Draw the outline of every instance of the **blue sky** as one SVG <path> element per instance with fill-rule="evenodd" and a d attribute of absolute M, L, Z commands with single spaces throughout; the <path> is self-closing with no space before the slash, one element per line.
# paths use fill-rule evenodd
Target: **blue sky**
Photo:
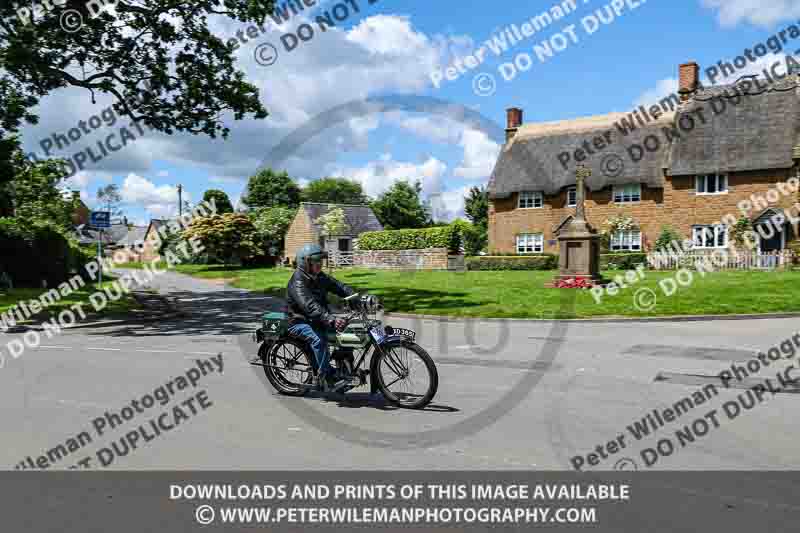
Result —
<path fill-rule="evenodd" d="M 271 115 L 264 121 L 226 119 L 232 133 L 227 141 L 188 135 L 164 135 L 148 133 L 102 161 L 89 164 L 68 182 L 92 206 L 97 188 L 113 181 L 122 187 L 129 219 L 143 225 L 152 217 L 170 216 L 177 208 L 175 184 L 182 183 L 192 201 L 198 201 L 207 188 L 221 188 L 237 201 L 248 178 L 283 137 L 314 120 L 316 116 L 343 103 L 394 94 L 430 96 L 468 108 L 503 126 L 507 106 L 523 107 L 526 122 L 551 121 L 631 109 L 637 103 L 651 100 L 675 88 L 678 64 L 694 59 L 703 69 L 724 58 L 730 59 L 800 19 L 800 0 L 743 0 L 615 1 L 620 15 L 590 35 L 582 20 L 612 3 L 599 0 L 578 1 L 577 9 L 498 56 L 488 51 L 485 63 L 435 88 L 430 75 L 475 52 L 483 42 L 512 24 L 521 24 L 561 3 L 552 1 L 489 2 L 380 0 L 369 6 L 366 0 L 350 0 L 361 8 L 338 27 L 321 33 L 313 20 L 341 2 L 327 0 L 279 27 L 271 23 L 266 32 L 238 48 L 239 66 L 261 91 L 261 98 Z M 499 145 L 472 125 L 435 113 L 394 111 L 352 118 L 322 129 L 281 164 L 301 183 L 327 175 L 339 175 L 362 182 L 367 192 L 375 196 L 399 179 L 422 180 L 426 196 L 434 195 L 439 218 L 451 218 L 462 214 L 464 190 L 487 182 Z M 40 141 L 56 132 L 64 132 L 108 106 L 110 99 L 98 98 L 95 105 L 83 90 L 67 89 L 46 98 L 40 106 L 41 123 L 24 131 L 25 150 L 41 152 Z M 532 45 L 569 35 L 565 29 L 573 24 L 576 38 L 542 64 L 535 56 Z M 305 22 L 318 29 L 314 38 L 287 53 L 280 38 Z M 502 63 L 513 62 L 519 53 L 529 54 L 534 60 L 530 69 L 505 82 L 499 70 Z M 56 154 L 67 157 L 118 130 L 126 120 L 111 128 L 103 127 Z M 227 20 L 213 20 L 212 31 L 228 40 L 247 27 Z M 253 55 L 262 43 L 271 43 L 279 51 L 276 63 L 262 67 Z M 480 74 L 484 83 L 491 74 L 496 84 L 490 95 L 476 95 L 474 78 Z M 800 39 L 790 41 L 785 52 L 793 55 L 800 47 Z"/>

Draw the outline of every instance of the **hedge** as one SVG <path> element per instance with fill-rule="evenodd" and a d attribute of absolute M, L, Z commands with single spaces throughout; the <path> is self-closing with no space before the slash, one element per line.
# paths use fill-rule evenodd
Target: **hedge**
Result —
<path fill-rule="evenodd" d="M 600 270 L 612 270 L 616 269 L 623 270 L 628 270 L 635 269 L 638 265 L 643 263 L 647 266 L 647 254 L 642 252 L 635 253 L 624 253 L 602 254 L 600 256 Z"/>
<path fill-rule="evenodd" d="M 69 278 L 73 272 L 84 274 L 82 266 L 91 258 L 74 241 L 66 237 L 60 229 L 52 225 L 22 225 L 16 219 L 0 218 L 0 272 L 6 272 L 10 277 L 15 287 L 41 287 L 43 279 L 51 287 L 59 284 Z"/>
<path fill-rule="evenodd" d="M 358 250 L 395 250 L 437 248 L 446 248 L 452 252 L 458 252 L 461 245 L 461 234 L 457 227 L 453 225 L 420 229 L 389 230 L 363 233 L 358 238 Z"/>
<path fill-rule="evenodd" d="M 558 256 L 550 254 L 540 254 L 542 255 L 522 256 L 486 256 L 466 257 L 466 264 L 467 270 L 477 271 L 504 270 L 555 270 L 558 266 Z"/>

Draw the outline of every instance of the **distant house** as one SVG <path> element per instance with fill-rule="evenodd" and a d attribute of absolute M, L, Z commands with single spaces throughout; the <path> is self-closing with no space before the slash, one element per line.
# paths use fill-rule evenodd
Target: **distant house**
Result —
<path fill-rule="evenodd" d="M 75 203 L 76 207 L 72 214 L 72 223 L 75 227 L 88 224 L 90 219 L 90 210 L 82 200 L 79 191 L 71 191 L 72 199 Z"/>
<path fill-rule="evenodd" d="M 146 229 L 142 238 L 144 242 L 141 252 L 140 259 L 142 261 L 151 261 L 159 257 L 159 252 L 158 247 L 160 243 L 158 235 L 158 231 L 169 223 L 169 220 L 157 219 L 152 219 Z"/>
<path fill-rule="evenodd" d="M 302 203 L 286 235 L 283 258 L 293 260 L 297 252 L 304 244 L 318 243 L 327 251 L 337 251 L 348 252 L 353 250 L 353 241 L 362 233 L 370 231 L 382 231 L 383 227 L 369 206 L 361 205 L 306 203 Z M 322 229 L 318 223 L 318 219 L 335 208 L 341 208 L 345 215 L 345 219 L 348 229 L 343 235 L 324 236 Z"/>

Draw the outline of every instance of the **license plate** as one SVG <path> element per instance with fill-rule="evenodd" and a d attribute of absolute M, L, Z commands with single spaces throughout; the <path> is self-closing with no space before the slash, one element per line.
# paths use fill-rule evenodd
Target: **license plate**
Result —
<path fill-rule="evenodd" d="M 411 330 L 403 328 L 399 328 L 393 327 L 393 334 L 398 335 L 406 337 L 413 341 L 415 338 L 415 332 Z"/>

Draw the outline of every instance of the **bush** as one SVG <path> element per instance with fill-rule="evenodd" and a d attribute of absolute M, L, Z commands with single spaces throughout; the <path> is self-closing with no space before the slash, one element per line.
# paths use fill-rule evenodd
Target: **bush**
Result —
<path fill-rule="evenodd" d="M 16 219 L 0 218 L 0 272 L 5 272 L 10 276 L 15 287 L 41 287 L 42 281 L 46 281 L 50 288 L 65 281 L 74 273 L 85 274 L 82 267 L 91 259 L 76 243 L 65 235 L 60 227 L 52 223 L 24 224 Z"/>
<path fill-rule="evenodd" d="M 656 251 L 669 251 L 671 246 L 674 242 L 682 243 L 684 239 L 682 236 L 669 225 L 663 226 L 654 246 Z"/>
<path fill-rule="evenodd" d="M 447 226 L 419 229 L 391 230 L 363 233 L 359 236 L 358 243 L 359 250 L 395 250 L 437 248 L 446 248 L 451 252 L 459 252 L 461 244 L 461 233 L 458 226 L 452 224 Z"/>
<path fill-rule="evenodd" d="M 642 252 L 638 252 L 634 253 L 624 253 L 602 254 L 600 256 L 600 270 L 613 270 L 617 269 L 624 270 L 629 270 L 634 269 L 640 264 L 647 264 L 647 254 Z"/>
<path fill-rule="evenodd" d="M 543 255 L 525 256 L 488 256 L 466 257 L 466 264 L 467 270 L 480 271 L 501 270 L 553 270 L 558 268 L 558 256 L 549 254 L 541 254 Z"/>
<path fill-rule="evenodd" d="M 477 255 L 484 250 L 488 242 L 487 233 L 486 228 L 472 224 L 463 220 L 458 219 L 451 224 L 456 227 L 460 233 L 465 254 L 469 256 Z"/>

